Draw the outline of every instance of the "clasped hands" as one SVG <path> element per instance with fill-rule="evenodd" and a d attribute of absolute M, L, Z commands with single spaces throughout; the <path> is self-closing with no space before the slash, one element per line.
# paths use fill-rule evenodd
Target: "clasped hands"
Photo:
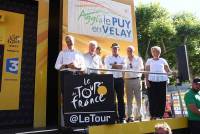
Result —
<path fill-rule="evenodd" d="M 70 69 L 81 70 L 81 68 L 75 66 L 74 63 L 69 63 L 71 64 L 65 64 L 61 66 L 61 69 L 70 68 Z"/>

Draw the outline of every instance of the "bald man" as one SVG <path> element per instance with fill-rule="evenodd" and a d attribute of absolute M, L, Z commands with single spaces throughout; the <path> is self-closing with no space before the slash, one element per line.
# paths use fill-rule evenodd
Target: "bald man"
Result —
<path fill-rule="evenodd" d="M 125 84 L 127 99 L 127 113 L 128 117 L 127 122 L 132 122 L 135 120 L 141 120 L 141 116 L 142 118 L 140 111 L 141 107 L 142 95 L 141 89 L 142 91 L 142 84 L 141 79 L 142 73 L 125 72 Z M 126 67 L 127 70 L 136 71 L 134 72 L 142 71 L 144 70 L 144 66 L 143 63 L 142 58 L 135 55 L 134 56 L 135 48 L 132 46 L 128 46 L 127 50 Z M 133 109 L 132 104 L 133 98 L 135 98 L 137 106 L 136 105 L 136 109 L 134 113 L 134 119 L 132 115 L 133 113 Z"/>
<path fill-rule="evenodd" d="M 100 56 L 96 54 L 97 45 L 98 45 L 96 41 L 92 40 L 94 41 L 89 41 L 89 48 L 88 52 L 84 54 L 84 58 L 87 69 L 88 67 L 91 68 L 97 69 L 102 68 L 103 64 L 102 63 L 101 58 Z M 96 71 L 92 70 L 86 69 L 88 74 L 95 73 L 95 74 L 99 74 L 101 72 L 94 70 Z"/>

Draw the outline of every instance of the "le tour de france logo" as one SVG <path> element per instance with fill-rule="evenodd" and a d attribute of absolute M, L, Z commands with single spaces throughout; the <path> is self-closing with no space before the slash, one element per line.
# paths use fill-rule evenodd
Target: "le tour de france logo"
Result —
<path fill-rule="evenodd" d="M 76 109 L 77 109 L 89 106 L 94 104 L 98 104 L 102 103 L 107 100 L 106 99 L 105 95 L 107 94 L 107 88 L 102 84 L 104 83 L 99 81 L 93 82 L 90 79 L 84 78 L 83 83 L 82 85 L 75 87 L 72 93 L 72 100 L 71 102 L 75 110 Z"/>

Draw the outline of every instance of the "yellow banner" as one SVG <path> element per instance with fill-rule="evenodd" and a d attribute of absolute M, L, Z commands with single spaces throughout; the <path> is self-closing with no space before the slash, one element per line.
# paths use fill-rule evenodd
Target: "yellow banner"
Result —
<path fill-rule="evenodd" d="M 3 59 L 2 70 L 2 75 L 0 95 L 0 110 L 15 110 L 19 109 L 19 104 L 20 86 L 21 72 L 22 52 L 23 40 L 24 20 L 24 15 L 22 14 L 11 12 L 0 10 L 0 43 L 3 47 L 4 48 L 3 53 L 4 51 Z"/>

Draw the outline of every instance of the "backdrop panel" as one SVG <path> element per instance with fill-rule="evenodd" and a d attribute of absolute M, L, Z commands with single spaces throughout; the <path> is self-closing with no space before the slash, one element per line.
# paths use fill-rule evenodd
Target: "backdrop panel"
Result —
<path fill-rule="evenodd" d="M 0 0 L 0 13 L 3 17 L 0 22 L 1 35 L 1 43 L 4 47 L 4 52 L 2 70 L 2 82 L 0 96 L 0 128 L 4 128 L 25 127 L 27 126 L 32 127 L 33 125 L 34 97 L 35 75 L 36 46 L 37 42 L 37 22 L 38 6 L 38 2 L 32 0 L 26 1 L 28 0 Z"/>
<path fill-rule="evenodd" d="M 67 126 L 77 127 L 81 127 L 89 125 L 109 124 L 113 124 L 115 121 L 115 105 L 114 100 L 113 83 L 113 79 L 112 75 L 75 75 L 64 74 L 64 78 L 62 84 L 64 84 L 64 112 L 65 122 Z"/>

